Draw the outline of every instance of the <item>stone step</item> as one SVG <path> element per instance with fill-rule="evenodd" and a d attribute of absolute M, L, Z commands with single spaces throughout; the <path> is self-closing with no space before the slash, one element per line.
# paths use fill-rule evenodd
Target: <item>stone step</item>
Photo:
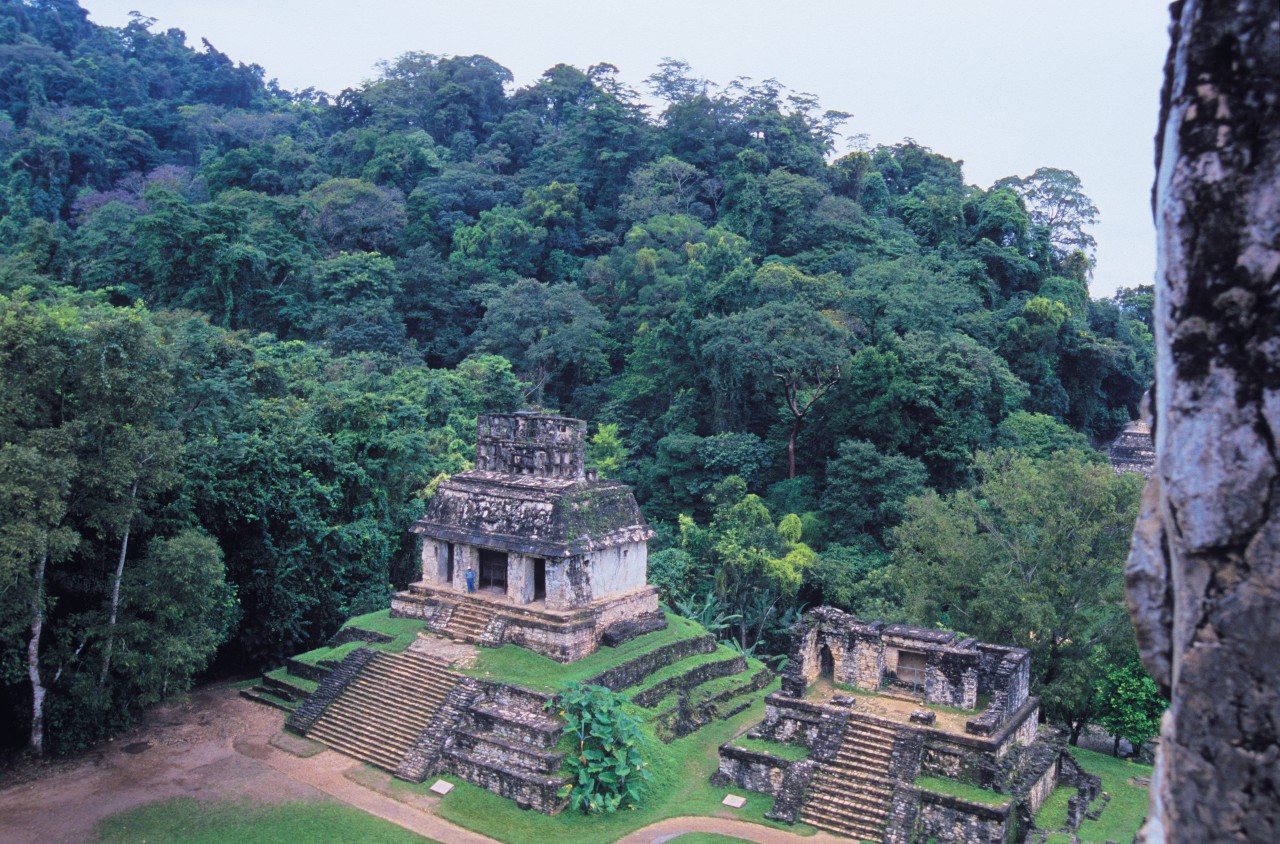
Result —
<path fill-rule="evenodd" d="M 305 699 L 312 693 L 309 689 L 296 685 L 289 681 L 288 675 L 283 679 L 263 675 L 261 683 L 269 692 L 283 698 L 294 701 L 300 701 Z"/>
<path fill-rule="evenodd" d="M 415 700 L 446 695 L 455 683 L 439 680 L 428 681 L 416 676 L 407 676 L 390 672 L 374 670 L 355 680 L 351 685 L 357 687 L 365 687 L 376 690 L 390 690 L 395 698 L 410 704 Z"/>
<path fill-rule="evenodd" d="M 361 701 L 354 701 L 344 706 L 331 706 L 324 716 L 330 719 L 342 719 L 355 726 L 386 731 L 405 732 L 418 732 L 426 726 L 435 710 L 403 711 L 396 711 Z"/>
<path fill-rule="evenodd" d="M 456 684 L 456 680 L 433 679 L 429 680 L 414 676 L 407 676 L 386 672 L 374 671 L 367 675 L 362 684 L 377 688 L 395 688 L 397 697 L 410 701 L 423 697 L 445 696 Z"/>
<path fill-rule="evenodd" d="M 852 793 L 864 790 L 882 795 L 891 794 L 894 786 L 893 781 L 887 778 L 877 779 L 870 779 L 868 775 L 857 772 L 836 772 L 825 770 L 816 773 L 811 781 L 815 787 L 821 787 L 843 793 Z"/>
<path fill-rule="evenodd" d="M 563 731 L 563 723 L 544 714 L 515 709 L 492 703 L 477 703 L 468 708 L 479 728 L 476 732 L 489 733 L 506 740 L 525 743 L 536 747 L 549 748 L 557 744 Z"/>
<path fill-rule="evenodd" d="M 893 784 L 887 784 L 881 787 L 863 785 L 851 785 L 848 780 L 841 784 L 831 780 L 809 780 L 809 790 L 813 800 L 834 800 L 838 803 L 845 799 L 869 808 L 883 809 L 893 794 Z"/>
<path fill-rule="evenodd" d="M 892 752 L 881 749 L 872 749 L 857 745 L 843 744 L 836 750 L 836 758 L 847 758 L 861 761 L 865 764 L 880 766 L 887 766 L 893 758 Z"/>
<path fill-rule="evenodd" d="M 327 720 L 308 732 L 308 737 L 332 737 L 348 745 L 366 746 L 377 750 L 384 751 L 399 758 L 405 746 L 416 738 L 405 732 L 386 730 L 375 732 L 365 729 L 364 724 L 351 722 L 338 718 Z"/>
<path fill-rule="evenodd" d="M 866 802 L 834 799 L 824 795 L 811 800 L 805 807 L 806 811 L 815 811 L 853 824 L 862 823 L 883 827 L 889 813 L 884 807 Z"/>
<path fill-rule="evenodd" d="M 458 610 L 453 613 L 450 619 L 449 626 L 486 626 L 493 615 L 491 612 L 469 612 Z"/>
<path fill-rule="evenodd" d="M 823 816 L 832 821 L 838 821 L 851 826 L 860 826 L 874 828 L 883 830 L 887 821 L 888 815 L 857 804 L 843 804 L 832 801 L 812 801 L 805 809 L 806 814 L 815 814 Z"/>
<path fill-rule="evenodd" d="M 413 706 L 415 701 L 424 700 L 438 700 L 446 696 L 453 687 L 455 683 L 436 682 L 426 683 L 416 679 L 399 677 L 388 674 L 374 673 L 352 685 L 348 688 L 366 689 L 374 693 L 382 694 L 405 705 Z"/>
<path fill-rule="evenodd" d="M 308 737 L 333 737 L 351 745 L 367 746 L 385 751 L 398 762 L 405 752 L 417 739 L 422 731 L 416 729 L 385 725 L 376 730 L 370 730 L 366 721 L 333 717 L 313 727 L 308 733 Z"/>
<path fill-rule="evenodd" d="M 889 773 L 889 768 L 887 764 L 881 764 L 866 760 L 857 756 L 847 756 L 839 755 L 834 759 L 828 761 L 828 765 L 835 770 L 857 772 L 874 777 L 887 777 Z"/>
<path fill-rule="evenodd" d="M 832 816 L 822 812 L 811 812 L 807 810 L 800 816 L 803 822 L 827 831 L 864 841 L 882 842 L 884 833 L 883 827 L 870 822 L 852 822 L 836 816 Z"/>
<path fill-rule="evenodd" d="M 366 709 L 346 708 L 326 712 L 320 724 L 322 727 L 331 726 L 345 730 L 355 735 L 364 734 L 375 735 L 397 744 L 416 739 L 429 720 L 429 716 L 413 720 L 397 717 L 391 717 L 384 713 Z"/>
<path fill-rule="evenodd" d="M 389 667 L 399 670 L 421 670 L 432 676 L 446 677 L 456 679 L 459 675 L 449 669 L 449 664 L 438 657 L 410 650 L 396 653 L 380 652 L 374 661 L 385 667 Z"/>
<path fill-rule="evenodd" d="M 307 734 L 348 755 L 395 773 L 409 749 L 413 747 L 458 679 L 457 675 L 444 669 L 440 661 L 409 652 L 401 653 L 377 652 L 315 722 Z"/>
<path fill-rule="evenodd" d="M 239 690 L 239 695 L 245 699 L 289 713 L 293 712 L 294 707 L 288 704 L 282 699 L 276 697 L 272 690 L 259 685 L 252 688 Z"/>
<path fill-rule="evenodd" d="M 476 757 L 487 759 L 543 776 L 554 774 L 563 762 L 564 754 L 550 751 L 527 743 L 510 740 L 489 732 L 477 732 L 459 729 L 455 731 L 456 747 Z"/>
<path fill-rule="evenodd" d="M 393 774 L 399 765 L 399 758 L 392 754 L 387 754 L 357 742 L 349 742 L 340 737 L 329 735 L 316 737 L 330 749 L 363 763 L 379 768 Z"/>

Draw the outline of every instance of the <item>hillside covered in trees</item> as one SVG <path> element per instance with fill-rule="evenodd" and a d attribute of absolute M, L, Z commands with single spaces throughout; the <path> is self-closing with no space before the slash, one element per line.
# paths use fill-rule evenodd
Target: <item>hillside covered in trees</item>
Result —
<path fill-rule="evenodd" d="M 477 413 L 536 405 L 592 421 L 592 456 L 606 473 L 631 483 L 658 534 L 650 570 L 669 602 L 762 656 L 778 652 L 780 627 L 800 602 L 826 601 L 866 614 L 1039 642 L 1049 714 L 1076 724 L 1098 711 L 1094 678 L 1127 663 L 1133 645 L 1118 601 L 1119 566 L 1136 506 L 1136 483 L 1113 477 L 1096 450 L 1135 415 L 1152 368 L 1149 288 L 1090 299 L 1092 205 L 1073 173 L 1048 167 L 983 188 L 965 184 L 962 164 L 913 141 L 837 154 L 844 116 L 771 80 L 716 86 L 669 60 L 646 81 L 661 107 L 647 107 L 609 65 L 553 67 L 526 88 L 488 57 L 407 54 L 385 64 L 376 79 L 334 95 L 280 90 L 263 72 L 139 16 L 122 29 L 94 26 L 74 0 L 9 0 L 0 5 L 0 698 L 10 746 L 28 742 L 35 695 L 50 750 L 71 751 L 122 727 L 137 709 L 184 689 L 211 664 L 221 672 L 269 666 L 326 638 L 347 615 L 380 608 L 416 571 L 407 528 L 442 477 L 467 467 Z M 1075 573 L 1048 565 L 998 575 L 983 514 L 1011 512 L 1044 525 L 1083 501 L 1100 517 L 1042 542 L 1093 542 L 1075 562 L 1091 568 L 1082 606 L 1060 607 Z M 968 554 L 954 587 L 985 587 L 969 599 L 939 597 L 929 566 L 962 545 Z"/>

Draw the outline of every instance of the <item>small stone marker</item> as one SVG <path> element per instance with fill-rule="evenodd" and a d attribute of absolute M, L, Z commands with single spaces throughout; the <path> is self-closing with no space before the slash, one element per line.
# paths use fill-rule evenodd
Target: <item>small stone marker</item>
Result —
<path fill-rule="evenodd" d="M 437 780 L 430 788 L 431 791 L 440 795 L 447 795 L 454 787 L 454 785 L 444 780 Z"/>
<path fill-rule="evenodd" d="M 722 804 L 737 809 L 742 808 L 746 802 L 746 798 L 738 795 L 729 794 L 722 800 Z"/>

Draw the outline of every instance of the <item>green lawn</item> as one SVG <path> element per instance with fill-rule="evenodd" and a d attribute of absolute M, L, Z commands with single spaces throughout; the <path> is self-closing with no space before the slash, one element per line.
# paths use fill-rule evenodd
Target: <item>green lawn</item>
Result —
<path fill-rule="evenodd" d="M 747 685 L 752 677 L 764 665 L 753 658 L 748 658 L 746 669 L 741 673 L 711 679 L 684 692 L 674 691 L 655 703 L 650 709 L 656 712 L 664 712 L 676 706 L 680 695 L 686 693 L 691 706 L 703 702 L 717 693 L 733 688 Z M 723 660 L 723 655 L 719 650 L 707 655 L 705 660 L 700 658 L 705 655 L 698 655 L 678 664 L 686 668 L 707 662 L 715 662 Z"/>
<path fill-rule="evenodd" d="M 748 799 L 744 809 L 732 810 L 720 804 L 727 791 L 710 786 L 709 778 L 718 766 L 718 746 L 764 716 L 763 692 L 750 708 L 728 720 L 714 723 L 666 745 L 657 740 L 648 724 L 643 727 L 649 739 L 648 762 L 654 777 L 638 808 L 611 815 L 586 816 L 569 810 L 553 818 L 534 811 L 520 811 L 514 803 L 452 776 L 443 777 L 458 786 L 439 803 L 437 813 L 456 823 L 505 842 L 558 841 L 579 844 L 608 844 L 635 830 L 665 818 L 684 815 L 724 815 L 812 836 L 817 830 L 800 823 L 792 827 L 763 819 L 763 813 L 772 807 L 772 796 L 734 790 Z"/>
<path fill-rule="evenodd" d="M 1152 767 L 1079 748 L 1070 748 L 1070 752 L 1086 771 L 1099 776 L 1102 781 L 1102 789 L 1112 797 L 1097 822 L 1085 818 L 1076 834 L 1083 844 L 1103 844 L 1107 841 L 1131 841 L 1146 815 L 1148 802 L 1148 788 L 1130 784 L 1128 780 L 1135 777 L 1151 777 Z M 1063 827 L 1065 823 L 1067 800 L 1075 794 L 1075 788 L 1059 787 L 1053 792 L 1042 806 L 1035 819 L 1038 828 L 1051 830 Z M 1101 804 L 1096 800 L 1092 806 L 1097 807 Z"/>
<path fill-rule="evenodd" d="M 340 661 L 348 654 L 362 645 L 377 650 L 397 653 L 406 650 L 415 640 L 418 633 L 425 630 L 423 622 L 417 619 L 391 618 L 389 609 L 351 618 L 343 624 L 343 628 L 356 628 L 383 633 L 395 637 L 389 642 L 369 643 L 358 641 L 348 642 L 335 647 L 324 646 L 295 656 L 298 661 L 314 665 L 324 660 Z"/>
<path fill-rule="evenodd" d="M 298 802 L 274 805 L 242 801 L 209 803 L 182 796 L 118 814 L 102 822 L 96 830 L 96 840 L 102 844 L 135 844 L 139 842 L 166 842 L 172 844 L 322 844 L 359 841 L 363 844 L 437 844 L 430 840 L 354 808 L 335 802 Z"/>
<path fill-rule="evenodd" d="M 933 777 L 920 777 L 915 780 L 914 785 L 922 789 L 955 797 L 973 802 L 997 806 L 1009 802 L 1010 796 L 1006 795 L 953 780 Z"/>
<path fill-rule="evenodd" d="M 320 683 L 315 681 L 299 677 L 289 674 L 287 667 L 282 667 L 269 672 L 264 676 L 274 679 L 303 693 L 309 694 L 314 692 Z"/>
<path fill-rule="evenodd" d="M 509 644 L 497 649 L 480 648 L 475 665 L 460 671 L 473 676 L 497 680 L 553 693 L 568 684 L 580 682 L 635 657 L 674 642 L 706 635 L 706 631 L 697 623 L 673 614 L 667 614 L 668 625 L 666 629 L 640 636 L 615 648 L 603 647 L 585 658 L 569 664 L 562 664 L 521 647 Z"/>
<path fill-rule="evenodd" d="M 396 637 L 408 634 L 411 640 L 419 632 L 425 629 L 424 623 L 420 619 L 404 618 L 394 618 L 390 616 L 390 608 L 351 618 L 342 625 L 342 629 L 357 628 L 382 633 Z"/>

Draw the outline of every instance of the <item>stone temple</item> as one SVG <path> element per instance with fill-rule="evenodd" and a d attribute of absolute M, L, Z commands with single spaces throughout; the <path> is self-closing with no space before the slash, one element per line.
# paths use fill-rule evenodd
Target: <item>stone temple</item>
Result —
<path fill-rule="evenodd" d="M 663 627 L 665 620 L 659 609 L 657 589 L 646 584 L 647 542 L 653 535 L 627 485 L 600 479 L 585 466 L 585 422 L 565 417 L 519 413 L 481 416 L 477 428 L 476 469 L 458 474 L 443 483 L 412 530 L 421 537 L 423 578 L 393 598 L 392 615 L 424 619 L 429 630 L 490 646 L 513 643 L 563 662 L 575 661 L 597 649 L 601 642 Z M 467 572 L 474 577 L 475 592 L 468 592 Z"/>
<path fill-rule="evenodd" d="M 712 782 L 773 795 L 776 801 L 766 817 L 790 823 L 799 821 L 860 840 L 899 844 L 954 842 L 990 844 L 1036 839 L 1033 818 L 1049 793 L 1059 784 L 1077 789 L 1069 803 L 1068 824 L 1074 828 L 1100 791 L 1099 779 L 1083 771 L 1063 749 L 1060 735 L 1038 729 L 1039 700 L 1029 694 L 1030 656 L 1026 649 L 988 644 L 948 631 L 861 621 L 833 607 L 811 609 L 792 629 L 790 657 L 780 690 L 765 697 L 766 716 L 746 734 L 757 743 L 749 747 L 721 745 L 719 769 Z M 938 780 L 956 781 L 988 795 L 979 803 L 936 788 Z M 765 750 L 771 744 L 808 749 L 805 758 Z"/>

